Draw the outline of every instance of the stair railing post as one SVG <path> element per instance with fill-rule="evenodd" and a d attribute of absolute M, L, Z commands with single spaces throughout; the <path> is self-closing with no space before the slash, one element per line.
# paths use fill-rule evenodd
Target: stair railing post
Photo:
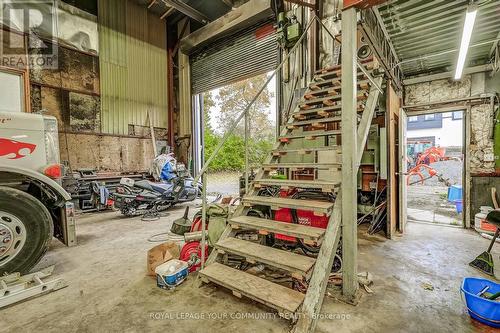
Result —
<path fill-rule="evenodd" d="M 206 172 L 202 174 L 202 217 L 201 226 L 202 230 L 201 249 L 201 268 L 203 269 L 205 265 L 205 259 L 206 255 L 205 251 L 206 247 L 206 224 L 207 204 L 206 189 L 207 185 L 207 181 Z"/>
<path fill-rule="evenodd" d="M 245 113 L 245 133 L 244 137 L 245 143 L 245 194 L 248 193 L 249 173 L 249 148 L 248 144 L 250 136 L 249 134 L 250 130 L 249 123 L 249 110 L 247 109 Z"/>

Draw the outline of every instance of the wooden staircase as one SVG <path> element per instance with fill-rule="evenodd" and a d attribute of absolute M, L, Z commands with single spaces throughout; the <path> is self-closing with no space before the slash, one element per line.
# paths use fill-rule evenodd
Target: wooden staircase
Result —
<path fill-rule="evenodd" d="M 292 278 L 307 284 L 321 267 L 314 268 L 317 261 L 327 255 L 333 257 L 340 237 L 340 215 L 339 208 L 335 201 L 339 201 L 341 181 L 341 89 L 340 65 L 317 71 L 314 78 L 283 128 L 275 146 L 250 186 L 249 193 L 245 195 L 207 261 L 205 268 L 199 272 L 201 280 L 206 283 L 211 282 L 232 290 L 233 294 L 239 297 L 244 296 L 266 305 L 284 314 L 296 314 L 300 309 L 307 295 L 301 292 L 224 264 L 226 255 L 238 256 L 250 263 L 259 263 L 286 273 Z M 322 247 L 317 259 L 306 255 L 268 246 L 261 242 L 256 242 L 235 238 L 236 233 L 242 230 L 252 230 L 261 235 L 276 234 L 296 237 L 307 244 L 315 244 Z M 246 215 L 252 208 L 265 206 L 274 212 L 282 208 L 299 209 L 313 212 L 316 216 L 326 216 L 330 219 L 327 229 L 298 224 L 289 223 L 266 218 Z M 358 70 L 358 124 L 365 118 L 366 112 L 370 124 L 377 103 L 379 92 L 362 72 Z M 306 200 L 275 196 L 267 196 L 261 195 L 269 188 L 284 190 L 312 190 L 322 193 L 327 193 L 337 200 Z M 373 72 L 376 62 L 370 59 L 362 64 L 369 73 Z M 380 86 L 382 78 L 377 76 L 374 81 Z M 331 260 L 326 272 L 330 272 Z M 273 177 L 277 172 L 281 178 Z"/>

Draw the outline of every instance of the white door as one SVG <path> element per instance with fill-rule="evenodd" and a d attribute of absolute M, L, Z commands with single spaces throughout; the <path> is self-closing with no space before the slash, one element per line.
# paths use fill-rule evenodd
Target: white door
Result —
<path fill-rule="evenodd" d="M 400 113 L 399 136 L 399 204 L 399 222 L 400 232 L 404 233 L 406 227 L 407 219 L 407 162 L 407 116 L 405 111 L 401 108 Z"/>
<path fill-rule="evenodd" d="M 17 74 L 13 73 L 0 71 L 0 111 L 15 112 L 24 112 L 24 86 L 23 79 L 22 75 Z"/>

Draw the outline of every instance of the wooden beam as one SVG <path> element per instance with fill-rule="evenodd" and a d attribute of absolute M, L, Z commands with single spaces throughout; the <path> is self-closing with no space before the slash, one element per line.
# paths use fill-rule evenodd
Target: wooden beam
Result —
<path fill-rule="evenodd" d="M 342 233 L 343 265 L 343 295 L 349 299 L 354 299 L 358 290 L 357 267 L 357 171 L 358 167 L 357 156 L 357 93 L 357 17 L 356 8 L 352 7 L 342 11 L 342 52 L 341 56 L 342 62 L 342 80 L 341 84 L 342 90 L 342 191 L 342 218 L 343 222 Z"/>
<path fill-rule="evenodd" d="M 301 310 L 298 322 L 294 328 L 292 333 L 309 333 L 314 332 L 317 321 L 317 317 L 320 312 L 333 262 L 338 248 L 341 233 L 342 205 L 342 192 L 339 191 L 336 198 L 334 207 L 325 234 L 312 275 Z"/>
<path fill-rule="evenodd" d="M 160 20 L 162 20 L 169 15 L 176 9 L 172 7 L 168 9 L 160 18 Z"/>
<path fill-rule="evenodd" d="M 197 30 L 181 40 L 181 44 L 180 49 L 183 53 L 187 54 L 191 53 L 194 48 L 200 47 L 208 44 L 212 40 L 249 26 L 272 16 L 272 11 L 269 0 L 251 0 L 246 3 L 231 11 L 216 20 Z"/>
<path fill-rule="evenodd" d="M 158 1 L 156 0 L 152 0 L 149 4 L 147 8 L 149 9 Z"/>
<path fill-rule="evenodd" d="M 312 9 L 316 9 L 316 3 L 310 3 L 305 1 L 299 0 L 284 0 L 287 2 L 300 5 L 301 6 L 307 7 Z"/>
<path fill-rule="evenodd" d="M 367 101 L 365 109 L 364 109 L 360 123 L 358 127 L 357 136 L 357 166 L 361 163 L 363 153 L 366 143 L 369 131 L 377 104 L 379 97 L 380 92 L 377 87 L 372 85 Z M 376 85 L 379 87 L 382 85 L 383 78 L 381 76 L 374 79 Z"/>
<path fill-rule="evenodd" d="M 367 9 L 374 6 L 387 2 L 387 0 L 344 0 L 343 6 L 344 10 L 348 9 L 349 8 L 354 7 L 358 9 Z"/>

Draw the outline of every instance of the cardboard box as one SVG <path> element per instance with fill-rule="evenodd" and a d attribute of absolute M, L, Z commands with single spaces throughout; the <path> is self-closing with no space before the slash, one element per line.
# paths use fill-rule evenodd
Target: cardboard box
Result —
<path fill-rule="evenodd" d="M 156 276 L 155 271 L 156 267 L 172 259 L 178 259 L 180 254 L 180 250 L 178 245 L 171 241 L 169 241 L 158 245 L 150 249 L 147 254 L 147 275 L 152 276 Z"/>

